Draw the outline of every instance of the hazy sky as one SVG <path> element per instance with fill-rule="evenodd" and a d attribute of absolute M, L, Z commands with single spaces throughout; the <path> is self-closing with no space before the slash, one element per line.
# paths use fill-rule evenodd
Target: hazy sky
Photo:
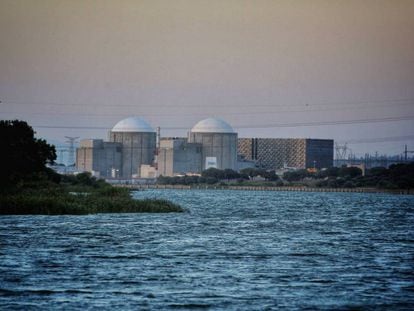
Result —
<path fill-rule="evenodd" d="M 65 135 L 86 138 L 105 138 L 109 129 L 120 119 L 133 115 L 144 116 L 154 127 L 161 126 L 163 135 L 185 136 L 188 129 L 202 118 L 217 116 L 228 121 L 242 137 L 295 137 L 332 138 L 339 141 L 371 141 L 350 145 L 357 153 L 376 152 L 402 153 L 405 143 L 414 151 L 414 0 L 345 0 L 229 1 L 225 0 L 189 1 L 51 0 L 0 0 L 0 119 L 20 118 L 35 126 L 38 135 L 54 142 L 63 141 Z M 61 129 L 73 126 L 77 129 Z M 375 140 L 388 142 L 371 143 Z"/>

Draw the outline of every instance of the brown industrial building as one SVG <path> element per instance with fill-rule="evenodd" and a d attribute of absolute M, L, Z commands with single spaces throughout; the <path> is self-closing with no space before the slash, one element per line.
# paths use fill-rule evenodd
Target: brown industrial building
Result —
<path fill-rule="evenodd" d="M 277 169 L 285 167 L 298 168 L 327 168 L 333 166 L 333 156 L 334 144 L 333 140 L 325 139 L 300 139 L 268 138 L 238 138 L 238 152 L 245 160 L 251 160 L 256 162 L 256 166 L 267 169 Z"/>

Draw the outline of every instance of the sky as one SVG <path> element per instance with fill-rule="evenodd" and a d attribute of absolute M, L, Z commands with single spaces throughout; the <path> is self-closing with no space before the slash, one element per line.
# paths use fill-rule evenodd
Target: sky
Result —
<path fill-rule="evenodd" d="M 209 117 L 219 117 L 229 122 L 241 137 L 310 138 L 330 138 L 342 145 L 345 141 L 355 154 L 374 153 L 402 154 L 405 144 L 414 151 L 414 1 L 410 0 L 311 0 L 280 1 L 182 0 L 149 1 L 127 0 L 0 0 L 0 119 L 23 119 L 35 128 L 38 136 L 60 146 L 65 144 L 65 136 L 78 136 L 82 138 L 107 138 L 108 132 L 119 120 L 133 115 L 144 117 L 154 128 L 160 125 L 162 136 L 186 136 L 188 130 L 200 120 Z"/>

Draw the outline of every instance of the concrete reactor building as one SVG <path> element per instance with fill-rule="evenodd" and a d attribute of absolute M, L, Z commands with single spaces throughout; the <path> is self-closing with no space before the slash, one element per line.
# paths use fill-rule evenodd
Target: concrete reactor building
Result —
<path fill-rule="evenodd" d="M 188 138 L 161 138 L 160 143 L 158 162 L 158 169 L 159 175 L 167 176 L 171 176 L 189 173 L 199 174 L 204 170 L 212 167 L 220 169 L 237 169 L 237 134 L 229 124 L 218 118 L 209 118 L 196 123 L 188 134 Z"/>
<path fill-rule="evenodd" d="M 101 139 L 84 139 L 80 141 L 80 146 L 77 150 L 76 155 L 76 167 L 78 171 L 86 171 L 97 177 L 110 177 L 117 178 L 121 169 L 122 159 L 122 145 L 119 143 L 105 142 Z"/>
<path fill-rule="evenodd" d="M 100 139 L 85 139 L 80 142 L 80 146 L 77 150 L 76 166 L 79 171 L 88 171 L 97 176 L 127 179 L 141 176 L 141 165 L 149 165 L 153 164 L 156 148 L 156 133 L 146 121 L 138 117 L 129 117 L 118 122 L 109 133 L 109 142 L 104 142 Z"/>
<path fill-rule="evenodd" d="M 189 143 L 187 138 L 163 138 L 160 140 L 160 144 L 158 156 L 158 175 L 169 176 L 188 174 L 197 174 L 201 172 L 202 168 L 202 145 L 198 143 Z"/>
<path fill-rule="evenodd" d="M 201 144 L 202 170 L 208 169 L 210 167 L 214 167 L 220 169 L 230 169 L 237 170 L 237 134 L 230 125 L 221 119 L 217 118 L 207 118 L 197 123 L 190 131 L 188 135 L 188 143 L 197 143 Z"/>
<path fill-rule="evenodd" d="M 143 119 L 138 117 L 129 117 L 118 122 L 112 129 L 109 134 L 109 138 L 110 142 L 120 143 L 122 147 L 122 164 L 119 178 L 130 178 L 134 176 L 141 177 L 141 165 L 145 164 L 149 165 L 153 163 L 156 150 L 156 133 L 152 127 Z"/>

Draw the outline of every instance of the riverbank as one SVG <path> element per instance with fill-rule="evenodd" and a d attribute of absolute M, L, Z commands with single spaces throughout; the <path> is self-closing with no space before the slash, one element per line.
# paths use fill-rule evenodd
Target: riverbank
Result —
<path fill-rule="evenodd" d="M 98 198 L 97 197 L 67 196 L 66 195 L 49 197 L 45 196 L 21 195 L 11 195 L 0 197 L 0 215 L 82 215 L 104 213 L 159 213 L 184 212 L 181 207 L 166 200 L 162 200 L 150 199 L 142 200 L 111 198 L 104 197 Z"/>
<path fill-rule="evenodd" d="M 0 215 L 79 215 L 103 213 L 160 213 L 181 212 L 185 211 L 180 206 L 167 200 L 151 199 L 145 199 L 139 200 L 132 198 L 131 194 L 129 189 L 116 188 L 108 184 L 101 180 L 97 180 L 86 174 L 76 176 L 64 177 L 65 179 L 57 183 L 46 180 L 40 180 L 21 183 L 1 192 L 0 199 Z"/>
<path fill-rule="evenodd" d="M 211 185 L 142 185 L 132 185 L 120 184 L 115 187 L 125 188 L 133 190 L 156 189 L 166 189 L 189 190 L 193 189 L 208 190 L 234 190 L 257 191 L 285 191 L 308 192 L 340 192 L 363 193 L 378 193 L 401 194 L 414 194 L 414 189 L 389 189 L 367 188 L 326 188 L 304 187 L 297 187 L 285 186 L 281 187 L 263 186 L 233 186 Z"/>

